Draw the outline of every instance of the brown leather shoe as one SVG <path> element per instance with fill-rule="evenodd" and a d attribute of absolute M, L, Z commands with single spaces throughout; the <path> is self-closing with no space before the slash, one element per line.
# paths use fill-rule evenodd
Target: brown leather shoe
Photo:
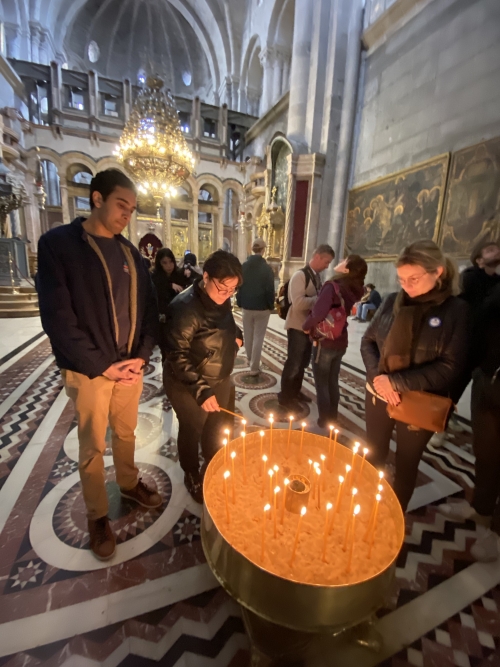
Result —
<path fill-rule="evenodd" d="M 116 545 L 115 538 L 110 527 L 108 517 L 104 516 L 96 520 L 88 520 L 88 527 L 90 538 L 90 548 L 94 555 L 98 560 L 105 561 L 110 559 L 114 556 L 116 549 Z"/>
<path fill-rule="evenodd" d="M 155 490 L 151 489 L 140 479 L 137 484 L 132 490 L 126 490 L 120 489 L 120 492 L 123 497 L 134 501 L 143 507 L 150 509 L 157 508 L 162 505 L 162 498 Z"/>

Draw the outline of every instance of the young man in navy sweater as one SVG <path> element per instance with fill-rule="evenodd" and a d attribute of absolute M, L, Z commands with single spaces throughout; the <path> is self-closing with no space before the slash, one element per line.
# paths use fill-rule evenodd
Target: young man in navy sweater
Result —
<path fill-rule="evenodd" d="M 140 480 L 134 461 L 135 437 L 139 400 L 142 389 L 142 368 L 148 361 L 154 345 L 158 315 L 151 281 L 138 250 L 121 235 L 136 208 L 136 191 L 133 182 L 119 170 L 109 169 L 95 175 L 90 186 L 91 213 L 88 219 L 77 218 L 70 224 L 52 229 L 40 238 L 38 249 L 38 289 L 42 325 L 49 338 L 68 395 L 74 403 L 78 421 L 79 469 L 87 513 L 91 550 L 98 559 L 107 560 L 113 557 L 117 546 L 107 518 L 108 507 L 103 456 L 106 448 L 105 436 L 109 421 L 112 433 L 112 448 L 117 480 L 122 495 L 149 509 L 162 505 L 162 498 Z"/>

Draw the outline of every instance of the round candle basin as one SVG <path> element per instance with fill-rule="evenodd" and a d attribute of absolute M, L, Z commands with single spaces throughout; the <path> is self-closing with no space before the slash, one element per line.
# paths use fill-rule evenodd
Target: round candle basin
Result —
<path fill-rule="evenodd" d="M 293 431 L 288 445 L 288 430 L 273 429 L 273 457 L 269 455 L 269 431 L 263 449 L 269 458 L 264 471 L 261 459 L 259 434 L 246 434 L 244 458 L 241 437 L 228 444 L 227 463 L 222 449 L 213 459 L 207 469 L 204 482 L 205 502 L 201 527 L 202 544 L 208 564 L 225 590 L 244 607 L 266 621 L 297 631 L 335 633 L 369 618 L 385 601 L 394 576 L 396 559 L 404 538 L 404 517 L 394 492 L 383 480 L 382 499 L 375 513 L 376 496 L 380 479 L 376 469 L 356 455 L 353 470 L 344 483 L 331 531 L 329 527 L 334 508 L 328 513 L 326 503 L 336 504 L 339 494 L 339 475 L 345 475 L 345 466 L 353 461 L 352 451 L 339 443 L 334 448 L 329 438 L 305 433 L 302 454 L 299 449 L 300 432 Z M 306 514 L 300 519 L 295 506 L 282 509 L 284 476 L 311 479 L 314 473 L 308 474 L 308 459 L 319 462 L 321 454 L 326 455 L 320 480 L 311 481 Z M 236 451 L 235 480 L 228 478 L 228 522 L 223 481 L 224 472 L 230 469 L 230 451 Z M 281 469 L 271 481 L 262 475 L 276 464 Z M 353 525 L 352 508 L 355 499 L 361 509 Z M 277 484 L 282 489 L 277 493 L 276 513 L 274 517 L 274 489 Z M 292 548 L 298 530 L 299 538 L 296 553 L 292 560 Z M 326 558 L 321 558 L 326 534 Z M 271 504 L 271 510 L 263 511 L 265 503 Z M 359 489 L 353 501 L 352 487 Z M 264 552 L 261 547 L 264 526 Z"/>

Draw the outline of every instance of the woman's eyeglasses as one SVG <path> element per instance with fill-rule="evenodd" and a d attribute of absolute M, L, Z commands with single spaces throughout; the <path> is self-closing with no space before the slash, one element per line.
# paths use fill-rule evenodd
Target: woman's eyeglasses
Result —
<path fill-rule="evenodd" d="M 404 287 L 404 286 L 415 287 L 423 278 L 425 276 L 429 273 L 427 272 L 422 273 L 422 274 L 409 277 L 408 279 L 403 279 L 398 277 L 398 281 L 401 286 Z"/>
<path fill-rule="evenodd" d="M 221 296 L 228 296 L 233 295 L 236 291 L 236 287 L 228 289 L 221 288 L 218 283 L 214 278 L 211 278 L 211 280 L 215 286 L 218 292 Z"/>

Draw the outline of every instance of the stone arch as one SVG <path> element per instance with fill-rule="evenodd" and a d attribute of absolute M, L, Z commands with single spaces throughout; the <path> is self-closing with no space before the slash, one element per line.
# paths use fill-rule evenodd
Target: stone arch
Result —
<path fill-rule="evenodd" d="M 294 0 L 276 0 L 270 19 L 266 43 L 270 45 L 273 45 L 279 42 L 279 38 L 280 34 L 283 30 L 284 12 L 294 12 Z M 293 18 L 292 23 L 293 25 Z"/>
<path fill-rule="evenodd" d="M 84 153 L 77 151 L 71 151 L 62 154 L 61 159 L 62 165 L 64 168 L 65 175 L 71 166 L 75 164 L 79 164 L 83 165 L 90 170 L 90 171 L 94 176 L 97 170 L 95 160 L 89 156 Z"/>
<path fill-rule="evenodd" d="M 218 201 L 213 203 L 217 203 L 219 206 L 223 201 L 223 188 L 221 180 L 212 174 L 205 173 L 197 176 L 196 181 L 198 185 L 198 191 L 206 184 L 210 185 L 214 188 L 217 193 L 218 197 Z"/>

